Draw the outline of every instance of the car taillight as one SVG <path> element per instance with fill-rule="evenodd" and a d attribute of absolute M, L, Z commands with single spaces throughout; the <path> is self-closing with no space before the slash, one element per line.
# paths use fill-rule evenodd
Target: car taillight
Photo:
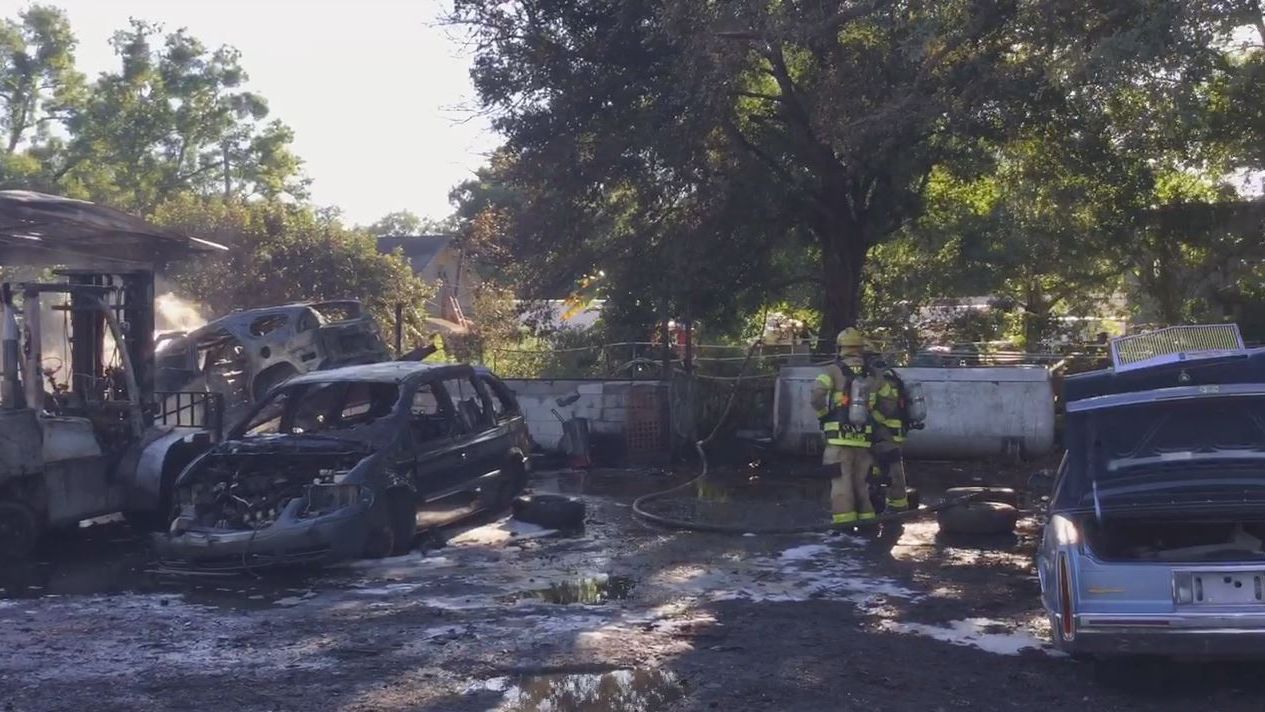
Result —
<path fill-rule="evenodd" d="M 1061 612 L 1060 621 L 1063 640 L 1071 640 L 1075 634 L 1074 614 L 1070 574 L 1067 553 L 1059 553 L 1058 586 Z"/>

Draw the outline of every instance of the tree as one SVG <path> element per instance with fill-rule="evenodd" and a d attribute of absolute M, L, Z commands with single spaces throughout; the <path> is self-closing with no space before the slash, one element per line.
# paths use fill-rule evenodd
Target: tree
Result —
<path fill-rule="evenodd" d="M 183 266 L 170 276 L 182 295 L 206 305 L 214 315 L 237 309 L 309 300 L 357 298 L 365 302 L 380 324 L 393 324 L 395 304 L 406 304 L 406 334 L 410 340 L 420 339 L 425 332 L 423 303 L 433 295 L 433 289 L 418 279 L 401 255 L 380 253 L 372 236 L 362 231 L 345 229 L 338 221 L 322 221 L 312 208 L 265 201 L 246 202 L 184 195 L 162 204 L 152 216 L 158 224 L 225 244 L 231 249 L 226 254 Z"/>
<path fill-rule="evenodd" d="M 6 19 L 0 22 L 0 100 L 3 104 L 0 121 L 5 151 L 12 156 L 23 143 L 36 138 L 47 138 L 51 123 L 64 119 L 81 98 L 84 77 L 74 67 L 75 38 L 64 13 L 52 6 L 34 5 L 18 14 L 18 20 Z"/>
<path fill-rule="evenodd" d="M 92 86 L 86 104 L 67 121 L 72 138 L 54 173 L 68 192 L 82 194 L 125 208 L 147 210 L 184 190 L 204 195 L 277 197 L 283 195 L 304 197 L 306 181 L 299 176 L 300 160 L 291 152 L 292 130 L 277 121 L 265 122 L 269 111 L 264 98 L 243 88 L 248 76 L 240 65 L 240 52 L 227 46 L 211 51 L 184 30 L 164 35 L 160 26 L 134 20 L 129 29 L 117 32 L 111 41 L 122 67 L 116 72 L 102 74 Z"/>
<path fill-rule="evenodd" d="M 948 167 L 967 177 L 989 171 L 998 146 L 1049 117 L 1079 110 L 1104 111 L 1098 91 L 1132 84 L 1142 75 L 1169 73 L 1186 14 L 1179 2 L 1134 3 L 1105 9 L 1088 0 L 1030 3 L 966 0 L 924 4 L 753 0 L 722 4 L 588 0 L 511 4 L 487 0 L 457 0 L 452 19 L 470 29 L 476 46 L 475 87 L 507 139 L 500 174 L 517 192 L 519 205 L 500 211 L 503 228 L 513 232 L 513 257 L 527 261 L 547 284 L 573 279 L 599 263 L 613 279 L 650 299 L 727 305 L 749 303 L 745 293 L 785 282 L 805 282 L 811 264 L 823 303 L 823 329 L 827 334 L 858 319 L 862 277 L 868 254 L 922 212 L 928 182 L 937 168 Z M 799 271 L 779 272 L 786 254 Z M 705 269 L 681 268 L 691 260 Z M 685 284 L 690 294 L 673 299 Z"/>

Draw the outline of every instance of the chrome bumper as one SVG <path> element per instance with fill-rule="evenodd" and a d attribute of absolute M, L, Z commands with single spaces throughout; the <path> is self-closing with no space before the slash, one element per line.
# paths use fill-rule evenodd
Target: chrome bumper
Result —
<path fill-rule="evenodd" d="M 1236 656 L 1265 657 L 1265 611 L 1258 613 L 1199 612 L 1154 615 L 1146 614 L 1081 614 L 1076 616 L 1075 637 L 1064 646 L 1067 652 L 1097 654 L 1144 654 L 1205 657 Z"/>

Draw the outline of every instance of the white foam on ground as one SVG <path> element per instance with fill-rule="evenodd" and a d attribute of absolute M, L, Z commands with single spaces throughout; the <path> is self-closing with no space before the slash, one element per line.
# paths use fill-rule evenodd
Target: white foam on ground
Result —
<path fill-rule="evenodd" d="M 795 547 L 783 551 L 779 557 L 782 561 L 794 561 L 811 560 L 822 556 L 830 552 L 830 548 L 825 545 L 819 544 L 809 544 Z"/>
<path fill-rule="evenodd" d="M 366 587 L 349 589 L 352 593 L 365 596 L 390 596 L 412 592 L 422 587 L 422 583 L 392 583 L 377 587 Z"/>
<path fill-rule="evenodd" d="M 866 610 L 881 606 L 886 598 L 917 599 L 922 595 L 892 580 L 870 574 L 861 559 L 846 547 L 823 544 L 805 544 L 786 549 L 774 558 L 754 557 L 742 563 L 734 573 L 709 575 L 686 584 L 706 589 L 706 598 L 713 601 L 738 600 L 762 602 L 795 602 L 813 599 L 842 600 L 851 602 Z"/>
<path fill-rule="evenodd" d="M 550 529 L 508 518 L 466 531 L 448 541 L 449 546 L 502 546 L 513 542 L 556 535 L 557 530 Z"/>
<path fill-rule="evenodd" d="M 943 626 L 885 620 L 880 623 L 880 629 L 891 632 L 924 636 L 956 645 L 973 647 L 990 653 L 1002 655 L 1017 655 L 1026 650 L 1048 651 L 1045 643 L 1028 630 L 1017 629 L 1006 632 L 990 632 L 990 629 L 999 627 L 1016 628 L 1016 624 L 987 618 L 969 618 L 950 622 Z"/>

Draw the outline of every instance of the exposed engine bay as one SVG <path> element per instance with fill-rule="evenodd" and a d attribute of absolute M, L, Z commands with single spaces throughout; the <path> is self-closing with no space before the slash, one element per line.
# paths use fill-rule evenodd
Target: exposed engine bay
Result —
<path fill-rule="evenodd" d="M 1086 542 L 1091 550 L 1102 559 L 1119 561 L 1218 562 L 1265 559 L 1265 520 L 1227 519 L 1223 521 L 1211 520 L 1188 520 L 1167 518 L 1107 520 L 1101 523 L 1091 516 L 1082 521 Z"/>
<path fill-rule="evenodd" d="M 200 463 L 200 469 L 180 491 L 180 517 L 193 527 L 234 530 L 257 530 L 269 527 L 286 511 L 291 517 L 304 518 L 321 516 L 371 497 L 366 488 L 341 481 L 364 455 L 360 454 L 314 454 L 277 453 L 273 454 L 213 454 Z"/>

